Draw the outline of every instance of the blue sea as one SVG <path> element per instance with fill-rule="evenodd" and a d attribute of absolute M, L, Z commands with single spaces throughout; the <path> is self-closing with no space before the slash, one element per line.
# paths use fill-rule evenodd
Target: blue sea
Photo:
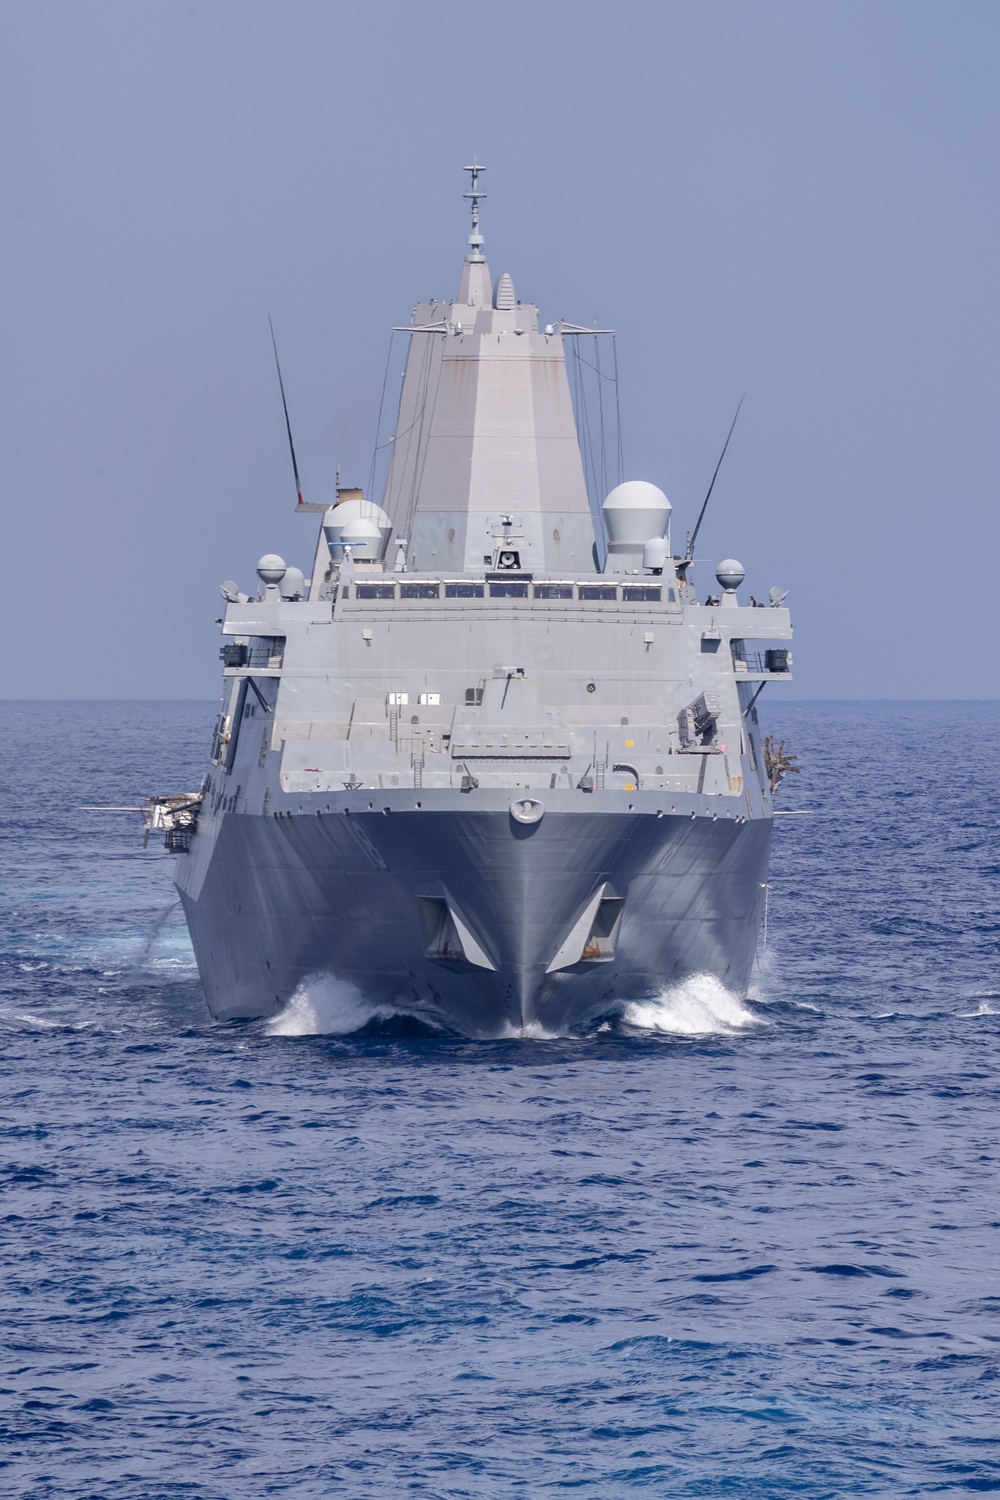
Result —
<path fill-rule="evenodd" d="M 215 707 L 208 703 L 4 703 L 2 723 L 2 983 L 0 1491 L 23 1500 L 242 1500 L 343 1497 L 750 1497 L 932 1496 L 1000 1491 L 1000 822 L 994 749 L 1000 736 L 998 703 L 771 703 L 766 727 L 787 740 L 803 771 L 784 786 L 774 846 L 766 941 L 748 1000 L 699 981 L 608 1018 L 586 1035 L 476 1043 L 316 995 L 277 1022 L 214 1024 L 207 1014 L 163 849 L 143 850 L 138 816 L 78 810 L 199 785 Z"/>

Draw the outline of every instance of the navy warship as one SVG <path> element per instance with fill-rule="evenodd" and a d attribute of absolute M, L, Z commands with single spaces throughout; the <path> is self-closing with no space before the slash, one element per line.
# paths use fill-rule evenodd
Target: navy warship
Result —
<path fill-rule="evenodd" d="M 298 506 L 322 516 L 309 575 L 272 553 L 261 558 L 253 597 L 224 583 L 223 698 L 201 792 L 148 801 L 146 819 L 178 854 L 176 877 L 209 1007 L 216 1018 L 272 1016 L 320 975 L 349 983 L 370 1003 L 425 1016 L 470 1036 L 493 1037 L 536 1027 L 558 1033 L 701 973 L 744 995 L 750 979 L 767 880 L 774 793 L 791 760 L 762 738 L 755 703 L 765 683 L 790 680 L 792 626 L 779 589 L 762 605 L 738 599 L 744 569 L 732 558 L 717 567 L 717 590 L 700 603 L 694 584 L 694 529 L 683 552 L 672 550 L 670 501 L 651 481 L 624 480 L 593 505 L 566 366 L 570 341 L 594 330 L 540 320 L 536 306 L 518 301 L 510 274 L 492 280 L 480 230 L 481 166 L 469 168 L 472 225 L 456 297 L 415 306 L 382 500 L 338 484 L 333 504 Z"/>

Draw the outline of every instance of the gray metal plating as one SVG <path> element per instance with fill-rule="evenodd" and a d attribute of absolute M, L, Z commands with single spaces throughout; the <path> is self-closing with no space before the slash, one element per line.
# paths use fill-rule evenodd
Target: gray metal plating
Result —
<path fill-rule="evenodd" d="M 764 683 L 790 680 L 788 610 L 738 602 L 742 568 L 730 558 L 718 575 L 722 592 L 699 604 L 688 561 L 669 554 L 670 502 L 652 484 L 622 484 L 607 499 L 610 550 L 594 535 L 558 326 L 540 330 L 537 309 L 517 302 L 509 276 L 493 287 L 475 223 L 457 301 L 417 307 L 383 506 L 345 490 L 324 514 L 310 581 L 272 555 L 262 560 L 256 600 L 225 586 L 223 699 L 195 830 L 178 862 L 177 878 L 210 1008 L 217 1017 L 273 1015 L 302 984 L 325 974 L 352 985 L 372 1002 L 414 1010 L 481 1037 L 537 1025 L 553 1032 L 584 1023 L 621 999 L 645 997 L 699 972 L 715 975 L 737 994 L 748 984 L 767 873 L 773 794 L 753 703 Z"/>

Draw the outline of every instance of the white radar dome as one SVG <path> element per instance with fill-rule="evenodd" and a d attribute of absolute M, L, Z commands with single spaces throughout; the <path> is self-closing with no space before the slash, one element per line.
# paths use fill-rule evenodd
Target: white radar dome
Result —
<path fill-rule="evenodd" d="M 287 600 L 301 599 L 305 591 L 305 580 L 302 570 L 294 566 L 288 566 L 285 571 L 279 585 L 281 597 Z"/>
<path fill-rule="evenodd" d="M 625 482 L 612 490 L 603 502 L 602 511 L 609 541 L 610 553 L 641 552 L 646 542 L 655 537 L 664 537 L 667 533 L 672 507 L 665 493 L 648 481 L 634 480 Z"/>
<path fill-rule="evenodd" d="M 380 529 L 375 522 L 364 518 L 357 518 L 344 525 L 340 535 L 340 547 L 350 548 L 353 556 L 360 559 L 377 560 L 381 558 L 383 549 L 383 541 Z"/>
<path fill-rule="evenodd" d="M 669 545 L 665 537 L 655 537 L 649 539 L 643 546 L 643 568 L 656 573 L 662 573 L 667 564 L 669 557 Z"/>
<path fill-rule="evenodd" d="M 716 571 L 716 577 L 721 587 L 728 591 L 737 589 L 745 577 L 745 570 L 737 560 L 730 558 L 720 562 Z"/>
<path fill-rule="evenodd" d="M 367 559 L 381 559 L 384 555 L 392 529 L 392 525 L 386 512 L 374 503 L 361 499 L 349 499 L 327 510 L 323 520 L 323 530 L 334 558 L 342 558 L 344 545 L 350 545 L 354 554 Z M 354 533 L 358 540 L 352 540 L 348 532 Z"/>
<path fill-rule="evenodd" d="M 259 561 L 256 568 L 257 574 L 262 583 L 266 585 L 275 585 L 281 582 L 286 570 L 286 565 L 283 559 L 277 554 L 265 554 Z"/>

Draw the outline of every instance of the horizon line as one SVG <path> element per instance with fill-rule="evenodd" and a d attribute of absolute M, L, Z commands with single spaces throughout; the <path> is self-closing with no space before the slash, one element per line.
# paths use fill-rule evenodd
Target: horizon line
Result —
<path fill-rule="evenodd" d="M 1000 695 L 989 697 L 892 697 L 869 695 L 849 697 L 798 697 L 785 700 L 783 707 L 809 703 L 1000 703 Z M 217 703 L 220 696 L 216 694 L 210 697 L 159 697 L 153 698 L 133 696 L 103 697 L 14 697 L 0 696 L 0 703 L 30 703 L 34 704 L 53 703 Z"/>

